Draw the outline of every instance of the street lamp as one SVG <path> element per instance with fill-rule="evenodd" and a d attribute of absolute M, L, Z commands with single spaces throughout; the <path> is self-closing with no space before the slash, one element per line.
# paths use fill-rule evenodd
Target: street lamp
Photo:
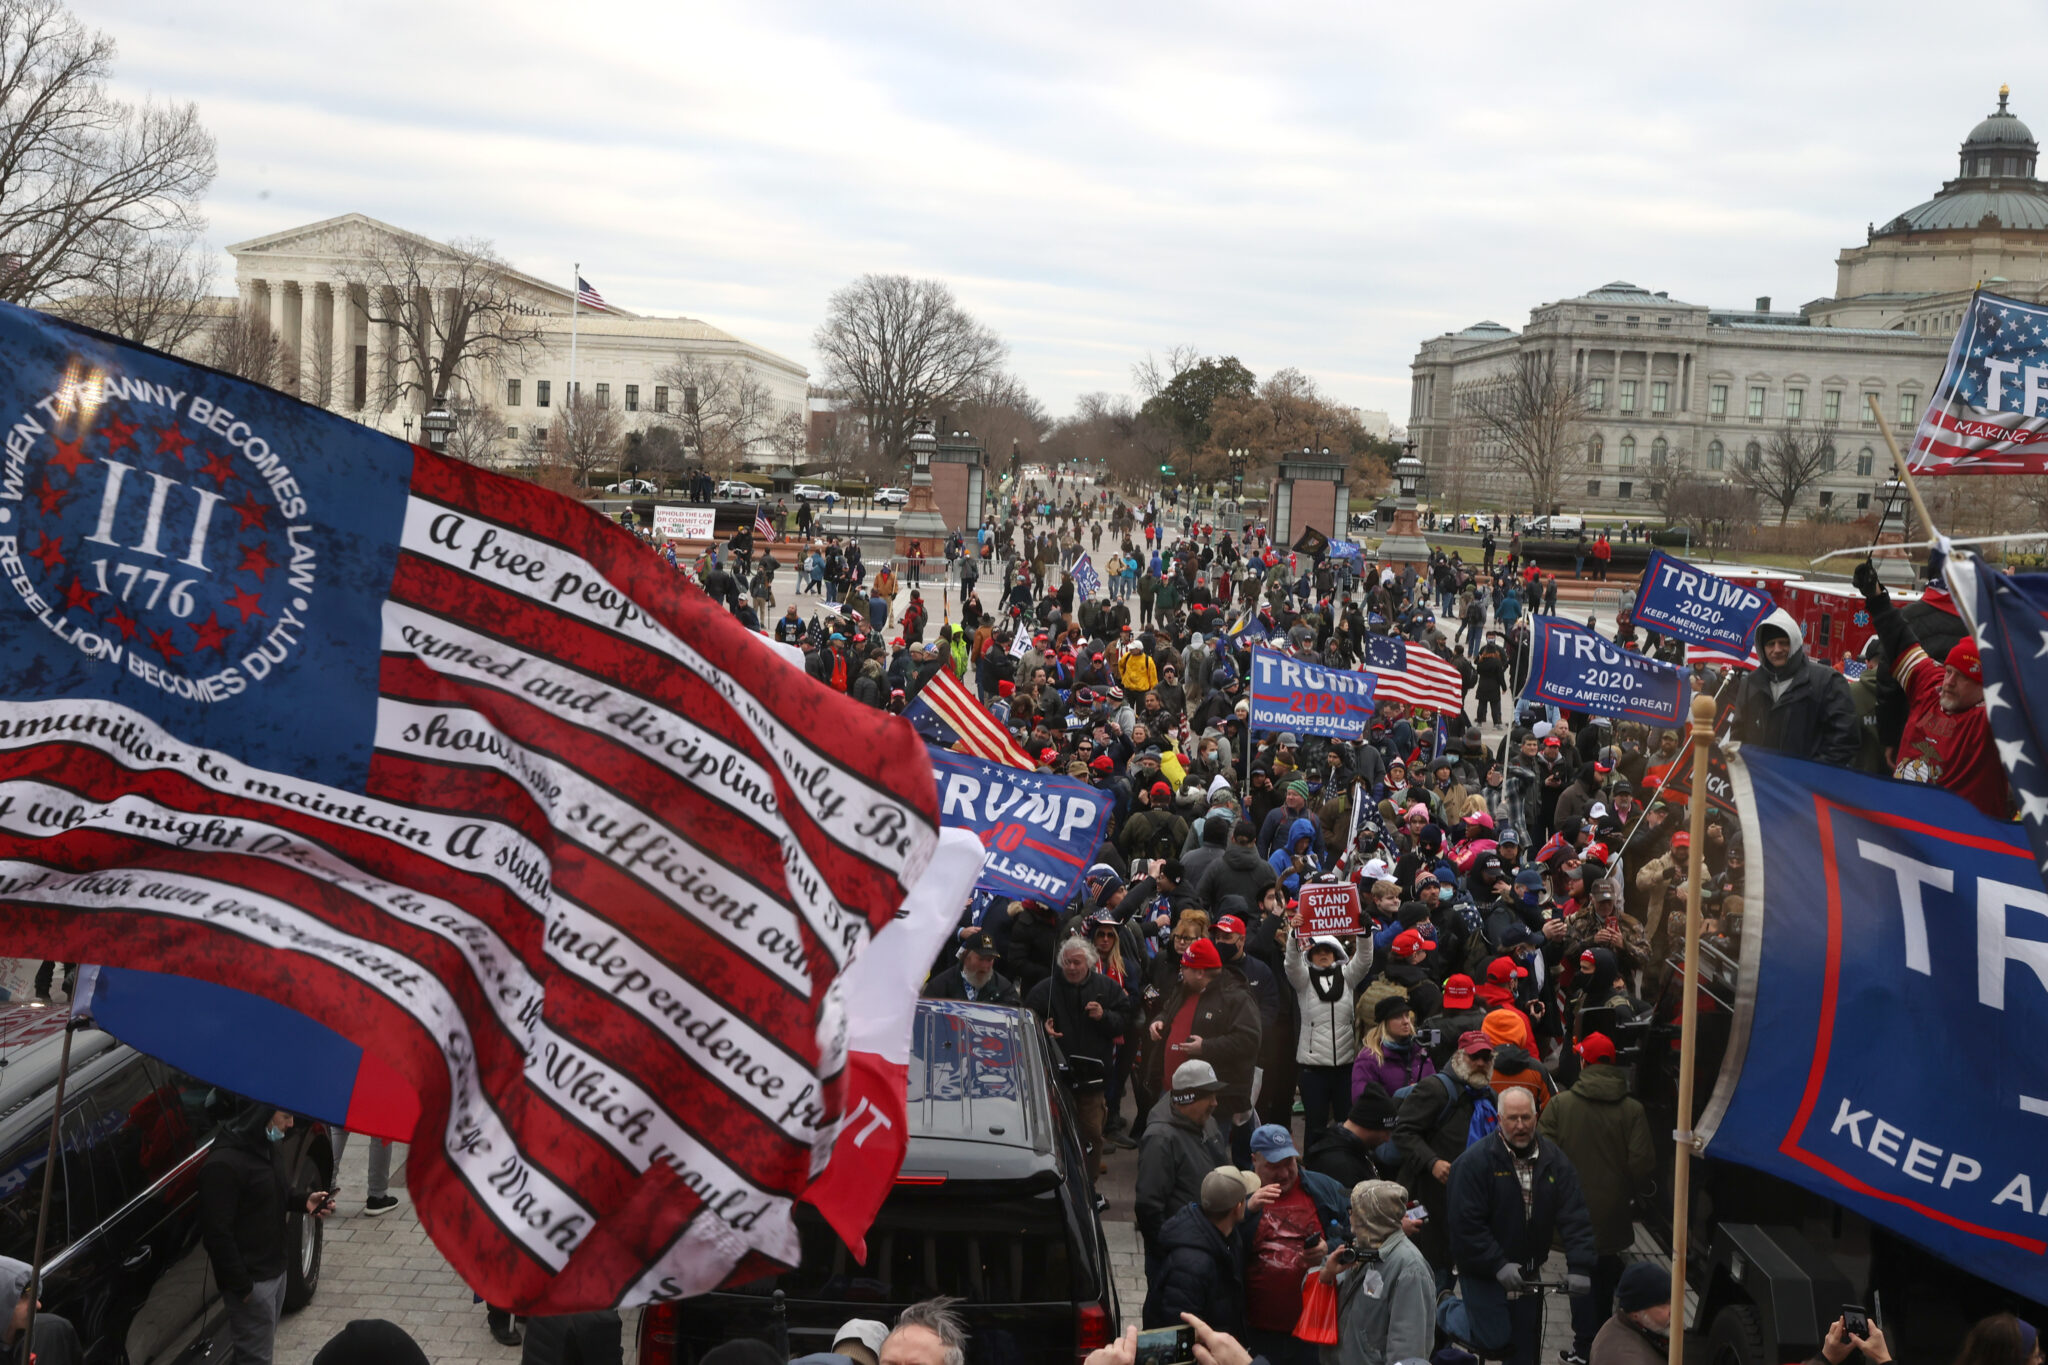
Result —
<path fill-rule="evenodd" d="M 440 403 L 420 418 L 420 424 L 423 441 L 434 451 L 441 452 L 453 430 L 455 422 L 445 403 Z"/>
<path fill-rule="evenodd" d="M 402 418 L 402 425 L 404 430 L 407 443 L 411 444 L 411 436 L 413 424 L 413 418 L 408 414 Z"/>

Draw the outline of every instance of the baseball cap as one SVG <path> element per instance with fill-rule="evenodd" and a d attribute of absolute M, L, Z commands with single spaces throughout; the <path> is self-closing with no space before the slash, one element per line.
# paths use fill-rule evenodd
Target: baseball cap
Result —
<path fill-rule="evenodd" d="M 1213 941 L 1203 938 L 1193 941 L 1182 955 L 1181 962 L 1183 966 L 1201 969 L 1220 969 L 1222 964 L 1220 955 Z"/>
<path fill-rule="evenodd" d="M 1476 986 L 1468 975 L 1460 973 L 1449 976 L 1444 983 L 1443 992 L 1443 1004 L 1448 1009 L 1466 1009 L 1473 1005 L 1476 994 Z"/>
<path fill-rule="evenodd" d="M 1226 1088 L 1209 1062 L 1197 1059 L 1181 1063 L 1175 1070 L 1172 1077 L 1172 1092 L 1176 1102 L 1187 1103 L 1197 1094 L 1215 1092 Z"/>
<path fill-rule="evenodd" d="M 1173 793 L 1171 785 L 1165 781 L 1154 782 L 1150 789 L 1150 794 L 1155 797 L 1171 797 Z"/>
<path fill-rule="evenodd" d="M 1483 1031 L 1473 1030 L 1462 1034 L 1458 1041 L 1458 1051 L 1473 1056 L 1492 1053 L 1494 1045 Z"/>
<path fill-rule="evenodd" d="M 1691 844 L 1690 834 L 1686 831 L 1679 831 L 1672 836 L 1670 843 L 1671 848 L 1689 848 Z"/>
<path fill-rule="evenodd" d="M 1489 965 L 1487 974 L 1492 982 L 1497 985 L 1504 985 L 1514 979 L 1528 977 L 1528 969 L 1516 964 L 1511 957 L 1501 957 L 1496 959 Z"/>
<path fill-rule="evenodd" d="M 1203 1179 L 1200 1189 L 1199 1203 L 1204 1213 L 1212 1217 L 1219 1216 L 1233 1209 L 1258 1187 L 1258 1180 L 1253 1174 L 1234 1167 L 1219 1167 L 1208 1173 Z"/>
<path fill-rule="evenodd" d="M 876 1320 L 855 1318 L 841 1325 L 834 1334 L 833 1346 L 835 1350 L 840 1345 L 849 1341 L 857 1342 L 864 1347 L 878 1360 L 884 1342 L 891 1331 L 886 1324 Z"/>
<path fill-rule="evenodd" d="M 1299 1156 L 1288 1128 L 1276 1123 L 1262 1125 L 1254 1129 L 1249 1141 L 1251 1151 L 1271 1162 L 1275 1162 Z"/>
<path fill-rule="evenodd" d="M 1616 1055 L 1616 1047 L 1610 1038 L 1603 1033 L 1595 1032 L 1588 1035 L 1577 1045 L 1576 1050 L 1583 1063 L 1587 1065 L 1613 1061 Z"/>
<path fill-rule="evenodd" d="M 1395 956 L 1405 956 L 1420 951 L 1430 951 L 1436 948 L 1436 943 L 1423 938 L 1419 932 L 1413 929 L 1408 929 L 1396 936 L 1391 946 Z"/>
<path fill-rule="evenodd" d="M 1107 754 L 1098 756 L 1088 764 L 1093 770 L 1106 772 L 1114 769 L 1114 762 Z"/>
<path fill-rule="evenodd" d="M 999 950 L 992 934 L 985 930 L 980 930 L 962 941 L 961 952 L 972 952 L 992 957 L 999 956 Z"/>
<path fill-rule="evenodd" d="M 1247 932 L 1246 927 L 1238 916 L 1225 914 L 1214 921 L 1212 928 L 1216 931 L 1237 934 L 1243 934 Z"/>

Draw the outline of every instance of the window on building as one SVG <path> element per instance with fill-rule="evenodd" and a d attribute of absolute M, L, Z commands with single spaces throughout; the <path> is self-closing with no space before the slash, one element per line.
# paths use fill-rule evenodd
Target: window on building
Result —
<path fill-rule="evenodd" d="M 1625 319 L 1627 323 L 1632 324 L 1640 323 L 1641 319 L 1640 315 L 1627 315 Z"/>
<path fill-rule="evenodd" d="M 625 410 L 629 412 L 635 412 L 639 410 L 639 386 L 635 384 L 627 384 L 625 388 L 625 397 L 624 402 Z"/>
<path fill-rule="evenodd" d="M 1619 447 L 1619 464 L 1625 468 L 1633 466 L 1635 462 L 1636 446 L 1635 438 L 1631 435 L 1622 437 Z"/>
<path fill-rule="evenodd" d="M 1824 391 L 1823 420 L 1830 422 L 1839 422 L 1841 415 L 1842 390 L 1836 389 L 1829 389 Z"/>
<path fill-rule="evenodd" d="M 1745 458 L 1747 467 L 1753 470 L 1761 467 L 1762 457 L 1762 448 L 1759 442 L 1750 441 L 1745 448 Z"/>
<path fill-rule="evenodd" d="M 1856 508 L 1860 511 L 1867 510 L 1870 502 L 1870 494 L 1866 492 L 1857 494 L 1856 499 Z"/>
<path fill-rule="evenodd" d="M 694 416 L 698 414 L 699 408 L 698 389 L 694 386 L 686 386 L 683 391 L 683 409 L 686 414 Z"/>
<path fill-rule="evenodd" d="M 1663 484 L 1653 481 L 1648 487 L 1648 498 L 1653 501 L 1660 501 L 1663 496 Z"/>
<path fill-rule="evenodd" d="M 1596 433 L 1589 439 L 1587 449 L 1587 463 L 1593 465 L 1601 465 L 1604 454 L 1604 438 Z"/>
<path fill-rule="evenodd" d="M 601 382 L 595 385 L 595 403 L 600 408 L 609 408 L 611 387 L 609 383 Z"/>
<path fill-rule="evenodd" d="M 548 428 L 545 426 L 537 426 L 531 429 L 531 438 L 537 443 L 545 443 L 548 433 Z"/>
<path fill-rule="evenodd" d="M 1622 481 L 1618 483 L 1617 495 L 1619 499 L 1627 500 L 1632 497 L 1632 481 Z"/>
<path fill-rule="evenodd" d="M 506 383 L 506 395 L 505 406 L 515 408 L 521 406 L 521 395 L 522 381 L 517 379 L 508 379 Z"/>
<path fill-rule="evenodd" d="M 1766 387 L 1761 385 L 1751 385 L 1748 390 L 1748 405 L 1747 414 L 1750 420 L 1760 420 L 1764 417 L 1765 411 Z"/>
<path fill-rule="evenodd" d="M 1725 450 L 1722 442 L 1714 439 L 1707 448 L 1707 468 L 1711 471 L 1719 471 L 1723 469 L 1725 458 Z"/>
<path fill-rule="evenodd" d="M 1651 446 L 1651 462 L 1653 467 L 1662 467 L 1666 462 L 1668 451 L 1667 439 L 1660 437 L 1654 439 Z"/>
<path fill-rule="evenodd" d="M 1597 322 L 1605 322 L 1609 320 L 1609 314 L 1597 312 L 1593 314 L 1593 320 Z"/>
<path fill-rule="evenodd" d="M 1857 413 L 1863 425 L 1868 426 L 1876 425 L 1870 403 L 1871 391 L 1866 390 L 1864 395 L 1860 396 L 1858 402 Z"/>
<path fill-rule="evenodd" d="M 1800 387 L 1788 387 L 1785 398 L 1785 415 L 1788 420 L 1799 420 L 1803 414 L 1804 389 Z"/>
<path fill-rule="evenodd" d="M 519 435 L 519 428 L 515 425 L 507 425 L 505 432 L 506 439 L 517 439 Z"/>
<path fill-rule="evenodd" d="M 1918 395 L 1910 391 L 1903 391 L 1899 398 L 1897 424 L 1903 429 L 1909 429 L 1917 425 L 1920 416 Z"/>
<path fill-rule="evenodd" d="M 1624 413 L 1631 413 L 1636 410 L 1637 392 L 1637 381 L 1624 379 L 1619 382 L 1619 410 Z"/>
<path fill-rule="evenodd" d="M 1709 415 L 1715 417 L 1725 417 L 1727 410 L 1729 386 L 1725 384 L 1715 384 L 1710 387 Z"/>
<path fill-rule="evenodd" d="M 2006 155 L 2003 159 L 2003 175 L 2012 176 L 2018 174 L 2018 158 Z"/>
<path fill-rule="evenodd" d="M 1602 379 L 1593 379 L 1588 382 L 1587 391 L 1587 405 L 1590 410 L 1598 411 L 1604 408 L 1605 401 L 1606 381 Z"/>
<path fill-rule="evenodd" d="M 1872 447 L 1864 446 L 1858 454 L 1856 464 L 1856 473 L 1860 476 L 1868 476 L 1873 473 L 1874 465 L 1874 453 Z"/>
<path fill-rule="evenodd" d="M 551 381 L 542 380 L 535 383 L 535 402 L 537 407 L 546 408 L 550 406 L 551 400 Z"/>
<path fill-rule="evenodd" d="M 1668 381 L 1653 381 L 1651 388 L 1651 412 L 1656 413 L 1662 413 L 1668 411 L 1670 385 Z"/>
<path fill-rule="evenodd" d="M 1599 497 L 1602 485 L 1599 479 L 1588 480 L 1587 487 L 1587 496 L 1595 498 Z"/>
<path fill-rule="evenodd" d="M 1826 509 L 1831 507 L 1834 495 L 1832 491 L 1828 490 L 1822 490 L 1818 495 L 1818 503 L 1821 508 Z"/>
<path fill-rule="evenodd" d="M 655 385 L 653 399 L 653 411 L 660 413 L 668 412 L 669 392 L 668 385 Z"/>
<path fill-rule="evenodd" d="M 1821 451 L 1821 461 L 1823 473 L 1833 473 L 1837 463 L 1837 453 L 1834 445 L 1830 444 Z"/>

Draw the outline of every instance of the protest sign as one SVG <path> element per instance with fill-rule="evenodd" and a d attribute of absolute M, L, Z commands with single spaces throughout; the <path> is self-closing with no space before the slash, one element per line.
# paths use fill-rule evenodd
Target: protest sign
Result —
<path fill-rule="evenodd" d="M 1339 936 L 1356 935 L 1361 930 L 1362 906 L 1357 884 L 1349 882 L 1336 883 L 1303 883 L 1299 891 L 1300 934 L 1304 941 L 1325 935 Z"/>
<path fill-rule="evenodd" d="M 968 830 L 979 838 L 988 852 L 977 887 L 1005 896 L 1061 906 L 1074 895 L 1099 843 L 1112 798 L 1084 782 L 1007 767 L 968 755 L 932 748 L 929 752 L 937 780 L 943 826 Z"/>
<path fill-rule="evenodd" d="M 1708 1156 L 1754 1167 L 1825 1197 L 1966 1270 L 2036 1301 L 2048 1299 L 2048 1172 L 2041 1159 L 2048 1079 L 2028 1063 L 2048 1026 L 2048 904 L 2026 832 L 2014 823 L 1990 820 L 1953 793 L 1811 763 L 1745 746 L 1730 754 L 1730 775 L 1751 843 L 1739 960 L 1744 974 L 1716 1090 L 1696 1127 Z"/>
<path fill-rule="evenodd" d="M 1270 649 L 1257 648 L 1253 651 L 1249 726 L 1255 731 L 1291 731 L 1352 740 L 1362 735 L 1371 712 L 1375 679 L 1369 674 L 1308 664 Z"/>
<path fill-rule="evenodd" d="M 1635 625 L 1694 644 L 1722 648 L 1740 656 L 1748 653 L 1757 624 L 1777 606 L 1772 597 L 1758 589 L 1714 575 L 1658 550 L 1653 552 L 1643 576 L 1631 618 Z"/>
<path fill-rule="evenodd" d="M 1689 685 L 1681 669 L 1622 649 L 1592 631 L 1563 618 L 1534 616 L 1535 631 L 1529 675 L 1522 696 L 1568 709 L 1665 725 L 1678 725 L 1683 715 Z"/>
<path fill-rule="evenodd" d="M 656 506 L 654 510 L 653 529 L 658 537 L 674 539 L 715 539 L 715 509 L 708 507 L 676 506 Z"/>

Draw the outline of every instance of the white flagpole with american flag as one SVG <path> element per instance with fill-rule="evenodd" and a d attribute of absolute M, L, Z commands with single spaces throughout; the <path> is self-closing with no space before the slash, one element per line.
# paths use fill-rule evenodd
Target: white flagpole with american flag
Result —
<path fill-rule="evenodd" d="M 577 322 L 581 290 L 580 262 L 572 263 L 572 279 L 576 282 L 572 288 L 571 337 L 568 389 L 565 399 L 572 412 L 576 389 Z"/>

